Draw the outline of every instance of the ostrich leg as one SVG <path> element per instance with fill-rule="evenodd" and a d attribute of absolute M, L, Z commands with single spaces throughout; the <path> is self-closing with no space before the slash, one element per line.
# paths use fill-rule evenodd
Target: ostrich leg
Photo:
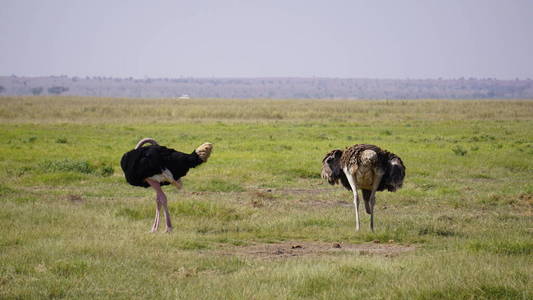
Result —
<path fill-rule="evenodd" d="M 375 174 L 374 179 L 369 203 L 370 209 L 370 226 L 373 233 L 374 231 L 374 206 L 376 201 L 375 200 L 375 195 L 380 183 L 383 176 L 383 174 Z"/>
<path fill-rule="evenodd" d="M 156 197 L 156 213 L 153 225 L 151 231 L 153 233 L 157 231 L 159 226 L 160 220 L 160 216 L 161 204 L 159 201 L 159 197 Z"/>
<path fill-rule="evenodd" d="M 156 181 L 150 179 L 146 179 L 150 186 L 156 190 L 156 194 L 157 208 L 156 215 L 152 229 L 152 233 L 153 232 L 157 231 L 159 225 L 160 217 L 160 210 L 162 206 L 165 215 L 166 225 L 166 232 L 171 232 L 172 228 L 169 211 L 168 209 L 166 196 L 162 190 L 160 184 Z"/>
<path fill-rule="evenodd" d="M 157 231 L 159 226 L 160 220 L 160 211 L 161 209 L 160 194 L 162 191 L 159 183 L 150 179 L 146 179 L 146 182 L 150 184 L 150 185 L 156 192 L 156 212 L 154 222 L 151 231 L 153 233 Z"/>
<path fill-rule="evenodd" d="M 164 231 L 168 233 L 172 231 L 172 227 L 170 215 L 167 203 L 167 199 L 165 195 L 166 194 L 162 194 L 161 202 L 162 204 L 165 216 L 166 224 L 166 231 Z"/>
<path fill-rule="evenodd" d="M 344 168 L 344 172 L 347 178 L 353 193 L 354 197 L 355 218 L 356 224 L 356 231 L 360 231 L 359 207 L 359 202 L 357 188 L 355 184 L 355 179 L 354 181 L 353 175 L 348 172 L 347 168 Z"/>

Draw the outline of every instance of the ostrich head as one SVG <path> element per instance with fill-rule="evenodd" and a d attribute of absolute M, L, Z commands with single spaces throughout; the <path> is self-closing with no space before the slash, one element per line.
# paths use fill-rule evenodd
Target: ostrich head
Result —
<path fill-rule="evenodd" d="M 399 157 L 395 156 L 388 161 L 388 166 L 386 175 L 387 179 L 387 190 L 393 192 L 402 187 L 405 174 L 405 167 L 402 161 Z"/>
<path fill-rule="evenodd" d="M 327 180 L 329 184 L 333 185 L 338 183 L 341 178 L 342 174 L 342 170 L 340 164 L 340 159 L 343 153 L 341 150 L 336 149 L 326 154 L 322 162 L 323 163 L 321 175 L 322 178 Z"/>
<path fill-rule="evenodd" d="M 200 158 L 203 162 L 206 162 L 211 154 L 213 149 L 213 144 L 211 143 L 206 142 L 198 147 L 195 151 L 196 153 Z"/>

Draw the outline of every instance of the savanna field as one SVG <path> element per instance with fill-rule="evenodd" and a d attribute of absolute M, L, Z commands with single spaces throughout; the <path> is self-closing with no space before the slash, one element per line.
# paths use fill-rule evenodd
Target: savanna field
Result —
<path fill-rule="evenodd" d="M 0 299 L 9 299 L 353 299 L 533 299 L 533 101 L 452 100 L 364 101 L 330 100 L 142 100 L 59 97 L 1 97 L 0 102 Z M 403 188 L 395 193 L 378 192 L 375 211 L 376 231 L 370 232 L 368 215 L 361 209 L 362 229 L 356 233 L 351 192 L 339 186 L 330 186 L 320 176 L 322 157 L 331 150 L 358 143 L 372 143 L 400 155 L 407 169 Z M 144 137 L 152 137 L 163 145 L 188 153 L 207 140 L 215 145 L 209 162 L 189 171 L 181 191 L 165 186 L 175 231 L 164 234 L 164 219 L 158 233 L 149 233 L 155 213 L 155 191 L 127 185 L 119 164 L 122 155 Z"/>

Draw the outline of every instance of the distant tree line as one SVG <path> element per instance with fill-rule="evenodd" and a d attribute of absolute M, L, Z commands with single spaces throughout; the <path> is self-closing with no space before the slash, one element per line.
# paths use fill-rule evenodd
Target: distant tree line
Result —
<path fill-rule="evenodd" d="M 176 98 L 186 93 L 192 98 L 321 98 L 344 99 L 418 99 L 422 98 L 441 99 L 519 98 L 533 99 L 533 79 L 507 80 L 465 78 L 453 79 L 348 79 L 326 78 L 147 78 L 143 79 L 102 77 L 71 77 L 63 76 L 35 77 L 0 76 L 0 94 L 5 95 L 70 95 L 100 97 L 161 98 Z"/>
<path fill-rule="evenodd" d="M 68 87 L 58 86 L 54 86 L 47 89 L 49 94 L 53 94 L 58 95 L 69 90 L 69 88 Z"/>
<path fill-rule="evenodd" d="M 40 95 L 42 92 L 43 91 L 43 87 L 35 87 L 30 89 L 32 90 L 31 91 L 33 95 Z"/>

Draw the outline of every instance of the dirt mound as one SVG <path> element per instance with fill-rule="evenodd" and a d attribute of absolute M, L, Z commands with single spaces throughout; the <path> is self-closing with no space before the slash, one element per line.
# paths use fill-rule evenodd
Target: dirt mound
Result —
<path fill-rule="evenodd" d="M 334 243 L 295 241 L 288 241 L 288 242 L 269 244 L 257 244 L 234 248 L 233 251 L 224 253 L 230 255 L 238 255 L 250 257 L 255 257 L 267 259 L 286 258 L 304 256 L 309 256 L 330 255 L 340 253 L 351 253 L 359 255 L 380 255 L 388 257 L 399 255 L 401 253 L 415 250 L 414 246 L 396 244 L 392 242 L 382 244 L 377 242 L 358 244 Z"/>

